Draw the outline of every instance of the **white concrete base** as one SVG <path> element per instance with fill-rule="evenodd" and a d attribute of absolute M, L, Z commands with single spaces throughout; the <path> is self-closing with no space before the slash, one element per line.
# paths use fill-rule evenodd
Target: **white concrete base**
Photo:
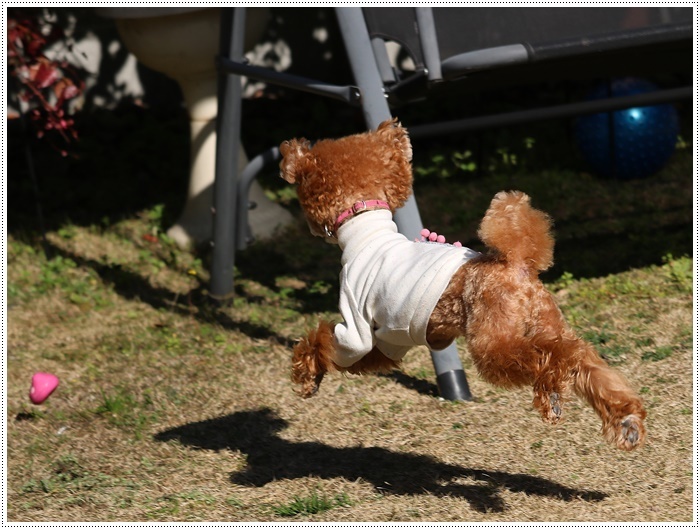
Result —
<path fill-rule="evenodd" d="M 213 218 L 212 214 L 213 194 L 213 181 L 209 181 L 210 171 L 201 170 L 191 173 L 186 203 L 180 216 L 176 223 L 167 230 L 167 235 L 173 239 L 180 248 L 192 250 L 199 244 L 212 240 L 213 230 Z M 263 240 L 271 236 L 284 227 L 294 222 L 294 218 L 289 211 L 269 199 L 265 194 L 263 188 L 254 180 L 250 188 L 249 201 L 256 202 L 256 207 L 248 212 L 248 216 L 253 236 L 257 240 Z M 210 161 L 214 164 L 214 158 L 216 139 L 215 134 L 209 134 L 206 144 L 199 149 L 198 153 L 203 159 L 199 166 L 205 161 Z M 241 147 L 239 154 L 239 172 L 247 165 L 247 159 Z"/>
<path fill-rule="evenodd" d="M 220 8 L 212 8 L 188 12 L 163 15 L 117 19 L 117 26 L 126 46 L 143 64 L 176 80 L 181 87 L 191 120 L 191 156 L 190 177 L 185 205 L 179 219 L 166 233 L 181 247 L 189 249 L 212 238 L 213 224 L 212 212 L 216 151 L 217 77 L 214 59 L 218 52 Z M 250 212 L 251 227 L 256 238 L 265 238 L 273 234 L 277 228 L 294 220 L 289 212 L 266 197 L 258 184 L 254 182 L 251 193 L 258 207 Z M 269 14 L 266 8 L 247 9 L 245 48 L 252 48 L 265 29 Z M 248 159 L 241 149 L 241 171 Z"/>

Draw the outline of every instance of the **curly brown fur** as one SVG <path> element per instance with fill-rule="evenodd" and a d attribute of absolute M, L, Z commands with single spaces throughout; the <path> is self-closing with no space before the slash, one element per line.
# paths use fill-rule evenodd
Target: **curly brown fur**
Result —
<path fill-rule="evenodd" d="M 353 374 L 386 373 L 399 368 L 399 364 L 383 355 L 378 349 L 374 348 L 358 362 L 348 367 L 341 367 L 335 364 L 331 358 L 333 350 L 333 323 L 322 319 L 316 329 L 312 330 L 294 346 L 292 358 L 292 382 L 300 387 L 298 394 L 304 398 L 308 398 L 316 394 L 325 374 L 332 371 L 347 372 Z"/>
<path fill-rule="evenodd" d="M 299 341 L 293 349 L 292 364 L 292 382 L 300 386 L 299 393 L 302 397 L 307 398 L 315 394 L 325 374 L 333 369 L 334 364 L 331 359 L 333 348 L 333 323 L 326 321 L 320 321 L 317 329 L 311 330 L 307 336 Z"/>
<path fill-rule="evenodd" d="M 470 353 L 480 374 L 489 382 L 502 387 L 533 386 L 534 395 L 533 404 L 546 422 L 557 423 L 562 417 L 564 404 L 572 391 L 587 401 L 602 419 L 604 436 L 620 448 L 630 450 L 641 444 L 646 436 L 642 421 L 646 415 L 642 403 L 622 377 L 602 360 L 592 346 L 580 339 L 567 324 L 553 297 L 538 279 L 537 273 L 551 264 L 553 243 L 549 219 L 542 213 L 532 208 L 526 195 L 520 192 L 502 193 L 496 195 L 482 222 L 479 232 L 489 246 L 489 253 L 468 262 L 456 274 L 466 287 L 460 292 L 462 307 L 450 320 L 455 329 L 462 326 Z M 438 305 L 459 303 L 454 294 L 447 291 Z M 441 316 L 443 326 L 446 318 Z"/>
<path fill-rule="evenodd" d="M 523 192 L 500 192 L 494 198 L 481 223 L 478 233 L 480 239 L 490 248 L 513 265 L 522 266 L 539 271 L 547 270 L 553 264 L 553 252 L 554 242 L 551 232 L 552 222 L 548 215 L 531 207 L 529 197 Z"/>
<path fill-rule="evenodd" d="M 280 176 L 291 184 L 298 184 L 297 191 L 298 198 L 313 234 L 321 236 L 325 233 L 324 227 L 333 227 L 338 214 L 358 201 L 369 198 L 383 200 L 388 203 L 393 211 L 401 207 L 412 193 L 412 149 L 406 130 L 394 120 L 382 123 L 375 132 L 352 135 L 335 140 L 320 140 L 313 146 L 305 139 L 285 141 L 279 146 L 283 159 L 280 165 Z"/>
<path fill-rule="evenodd" d="M 459 336 L 464 336 L 476 367 L 486 381 L 502 387 L 532 386 L 534 395 L 533 404 L 545 422 L 555 423 L 563 419 L 564 404 L 574 393 L 588 402 L 601 418 L 603 436 L 621 449 L 630 450 L 642 445 L 646 435 L 643 421 L 646 415 L 642 402 L 621 375 L 606 364 L 591 345 L 579 338 L 567 324 L 553 297 L 539 280 L 538 273 L 552 266 L 554 244 L 549 216 L 531 206 L 529 197 L 521 192 L 501 192 L 495 196 L 482 221 L 478 232 L 489 252 L 468 261 L 455 273 L 430 317 L 426 339 L 433 349 L 442 349 Z M 298 196 L 312 232 L 323 236 L 341 212 L 360 199 L 377 198 L 388 202 L 392 210 L 401 207 L 410 194 L 412 182 L 410 163 L 412 152 L 406 131 L 395 120 L 383 123 L 377 131 L 331 140 L 320 141 L 312 147 L 306 140 L 292 140 L 282 144 L 281 176 L 289 182 L 298 184 Z M 292 381 L 301 386 L 302 397 L 315 394 L 325 373 L 333 370 L 362 373 L 391 369 L 397 366 L 375 349 L 355 365 L 342 369 L 333 363 L 333 326 L 327 322 L 323 322 L 294 348 Z M 336 242 L 333 233 L 326 240 Z"/>

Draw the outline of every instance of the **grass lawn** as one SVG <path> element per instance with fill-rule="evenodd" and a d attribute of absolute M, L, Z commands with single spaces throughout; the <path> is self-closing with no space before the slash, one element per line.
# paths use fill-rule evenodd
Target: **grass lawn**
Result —
<path fill-rule="evenodd" d="M 328 376 L 315 399 L 299 400 L 289 381 L 289 354 L 295 340 L 320 318 L 336 316 L 339 250 L 309 236 L 302 220 L 271 241 L 258 243 L 237 256 L 236 293 L 232 306 L 218 306 L 207 301 L 207 256 L 181 252 L 163 234 L 169 220 L 161 202 L 133 203 L 120 215 L 103 213 L 93 205 L 69 215 L 46 187 L 47 256 L 37 232 L 18 221 L 32 218 L 32 201 L 17 191 L 9 213 L 10 228 L 7 241 L 6 422 L 7 450 L 6 513 L 11 522 L 91 521 L 462 522 L 610 521 L 688 522 L 693 520 L 693 342 L 692 155 L 687 148 L 660 174 L 644 181 L 603 181 L 577 171 L 496 171 L 480 177 L 417 180 L 416 194 L 426 226 L 478 249 L 476 226 L 495 191 L 520 188 L 531 195 L 534 205 L 551 213 L 556 224 L 555 268 L 544 276 L 571 324 L 626 376 L 643 397 L 648 410 L 648 443 L 639 451 L 624 454 L 602 441 L 598 416 L 580 401 L 569 401 L 565 421 L 554 427 L 543 424 L 531 405 L 531 390 L 503 391 L 480 380 L 462 343 L 457 342 L 475 400 L 449 403 L 437 397 L 429 354 L 420 348 L 408 354 L 402 372 L 387 376 Z M 33 406 L 26 395 L 34 371 L 55 372 L 62 384 L 43 405 Z M 431 161 L 418 159 L 415 166 L 429 172 Z M 286 193 L 288 206 L 298 214 L 293 198 Z M 68 187 L 64 196 L 82 192 Z"/>

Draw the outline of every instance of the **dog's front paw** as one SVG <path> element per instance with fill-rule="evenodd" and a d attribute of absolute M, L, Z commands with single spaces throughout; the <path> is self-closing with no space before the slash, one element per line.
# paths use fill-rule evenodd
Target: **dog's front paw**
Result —
<path fill-rule="evenodd" d="M 308 339 L 304 338 L 295 346 L 293 351 L 292 372 L 291 376 L 292 382 L 298 386 L 297 393 L 303 398 L 308 398 L 314 396 L 318 391 L 320 385 L 325 375 L 324 371 L 319 372 L 319 368 L 313 346 L 310 344 Z"/>
<path fill-rule="evenodd" d="M 301 339 L 293 349 L 291 378 L 293 383 L 299 386 L 298 393 L 302 398 L 309 398 L 316 394 L 325 374 L 333 366 L 330 357 L 333 346 L 332 322 L 321 321 L 317 329 L 311 331 L 307 337 Z"/>

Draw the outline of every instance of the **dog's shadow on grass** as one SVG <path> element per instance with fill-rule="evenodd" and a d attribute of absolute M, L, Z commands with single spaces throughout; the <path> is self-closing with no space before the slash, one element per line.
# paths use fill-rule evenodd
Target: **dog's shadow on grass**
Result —
<path fill-rule="evenodd" d="M 388 374 L 380 374 L 381 377 L 391 379 L 408 389 L 415 391 L 417 393 L 433 397 L 440 397 L 438 385 L 426 380 L 409 375 L 399 370 L 395 370 Z"/>
<path fill-rule="evenodd" d="M 527 475 L 447 464 L 429 456 L 401 453 L 378 447 L 361 447 L 337 448 L 317 442 L 291 442 L 276 435 L 288 426 L 288 422 L 267 407 L 256 410 L 239 412 L 226 416 L 176 427 L 156 434 L 155 439 L 162 442 L 177 441 L 184 445 L 204 450 L 229 450 L 242 452 L 247 458 L 247 467 L 230 475 L 231 483 L 258 487 L 278 479 L 293 479 L 313 476 L 323 479 L 342 478 L 349 481 L 362 480 L 370 483 L 380 492 L 386 494 L 413 495 L 429 494 L 464 498 L 476 510 L 482 512 L 501 512 L 507 509 L 500 491 L 505 490 L 569 501 L 578 500 L 597 502 L 608 497 L 604 492 L 570 488 L 546 479 Z"/>

